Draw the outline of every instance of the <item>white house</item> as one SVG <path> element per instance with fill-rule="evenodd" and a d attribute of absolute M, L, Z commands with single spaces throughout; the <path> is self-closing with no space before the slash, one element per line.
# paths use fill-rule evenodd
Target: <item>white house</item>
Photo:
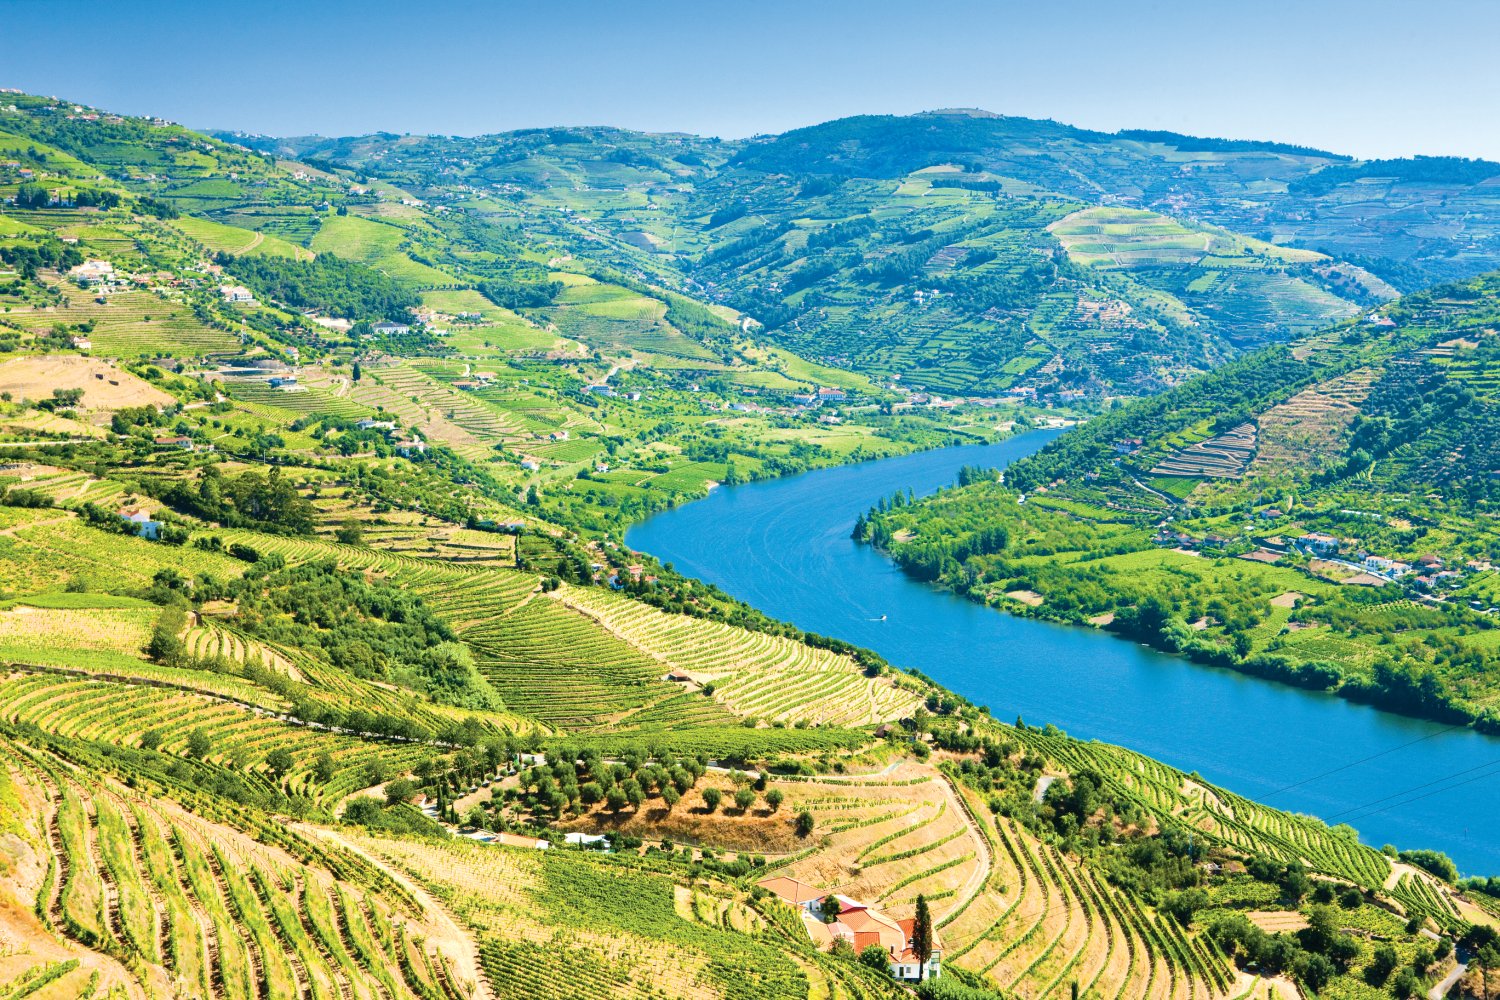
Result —
<path fill-rule="evenodd" d="M 378 334 L 386 336 L 402 336 L 410 333 L 410 328 L 408 325 L 391 322 L 382 322 L 374 324 L 373 329 Z"/>
<path fill-rule="evenodd" d="M 247 287 L 234 285 L 225 285 L 218 290 L 226 303 L 235 304 L 252 304 L 256 301 L 253 294 Z"/>
<path fill-rule="evenodd" d="M 610 839 L 602 835 L 594 835 L 578 832 L 566 833 L 565 840 L 566 844 L 572 846 L 603 849 L 607 849 Z"/>
<path fill-rule="evenodd" d="M 133 526 L 136 535 L 149 540 L 155 540 L 159 538 L 161 523 L 151 518 L 148 512 L 140 508 L 122 508 L 116 512 L 120 518 Z"/>
<path fill-rule="evenodd" d="M 110 262 L 101 260 L 89 260 L 70 269 L 69 275 L 83 285 L 90 285 L 110 281 L 114 275 L 114 267 Z"/>

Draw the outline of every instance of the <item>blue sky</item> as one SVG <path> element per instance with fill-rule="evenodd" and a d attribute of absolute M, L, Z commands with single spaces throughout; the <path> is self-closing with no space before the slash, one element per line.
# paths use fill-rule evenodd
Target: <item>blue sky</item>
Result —
<path fill-rule="evenodd" d="M 1298 142 L 1365 156 L 1440 154 L 1500 157 L 1500 67 L 1492 48 L 1500 33 L 1500 4 L 1485 0 L 1263 0 L 1254 4 L 1216 0 L 946 0 L 940 3 L 828 0 L 491 2 L 284 2 L 0 0 L 0 83 L 129 112 L 158 114 L 187 124 L 284 134 L 385 131 L 469 134 L 551 124 L 593 124 L 735 136 L 782 130 L 846 115 L 974 106 L 1101 129 L 1162 128 L 1198 134 Z"/>

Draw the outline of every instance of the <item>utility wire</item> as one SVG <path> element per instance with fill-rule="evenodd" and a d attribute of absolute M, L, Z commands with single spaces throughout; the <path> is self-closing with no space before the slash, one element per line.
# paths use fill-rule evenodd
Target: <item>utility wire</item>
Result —
<path fill-rule="evenodd" d="M 1455 725 L 1438 730 L 1421 737 L 1328 770 L 1264 794 L 1265 798 L 1272 797 L 1357 766 L 1448 733 L 1468 728 L 1464 725 Z"/>
<path fill-rule="evenodd" d="M 1361 812 L 1372 807 L 1381 805 L 1415 792 L 1430 788 L 1435 790 L 1417 798 L 1423 798 L 1447 789 L 1433 787 L 1457 778 L 1495 767 L 1500 764 L 1500 758 L 1488 762 L 1445 775 L 1391 794 L 1340 811 L 1324 818 L 1330 820 L 1356 812 Z M 1481 774 L 1452 786 L 1456 787 L 1491 775 Z M 1381 811 L 1385 808 L 1390 808 L 1399 803 L 1393 803 L 1377 811 Z"/>
<path fill-rule="evenodd" d="M 1495 776 L 1498 772 L 1478 775 L 1452 784 L 1442 788 L 1438 788 L 1424 794 L 1415 796 L 1402 802 L 1392 804 L 1371 810 L 1355 819 L 1363 819 L 1378 813 L 1382 813 L 1399 806 L 1405 806 L 1437 794 L 1454 789 L 1478 781 Z"/>

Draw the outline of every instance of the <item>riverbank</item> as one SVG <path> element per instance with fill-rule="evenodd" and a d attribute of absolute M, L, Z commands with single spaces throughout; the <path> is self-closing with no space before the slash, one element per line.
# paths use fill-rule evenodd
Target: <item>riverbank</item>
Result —
<path fill-rule="evenodd" d="M 1270 653 L 1239 657 L 1230 646 L 1200 639 L 1201 630 L 1185 622 L 1171 621 L 1157 628 L 1153 622 L 1145 625 L 1133 614 L 1135 608 L 1121 607 L 1105 610 L 1094 608 L 1063 614 L 1054 612 L 1043 595 L 1030 591 L 1012 591 L 1004 595 L 1011 600 L 1002 606 L 986 590 L 961 586 L 947 579 L 928 579 L 913 571 L 896 550 L 866 542 L 919 583 L 940 589 L 1005 614 L 1038 620 L 1066 627 L 1096 629 L 1164 654 L 1178 656 L 1198 665 L 1231 671 L 1309 691 L 1331 694 L 1355 703 L 1417 719 L 1449 725 L 1470 726 L 1480 733 L 1500 735 L 1500 719 L 1475 711 L 1473 707 L 1439 693 L 1424 692 L 1398 675 L 1390 675 L 1384 683 L 1345 675 L 1325 665 L 1297 661 Z"/>
<path fill-rule="evenodd" d="M 714 491 L 711 497 L 658 515 L 630 529 L 627 543 L 773 617 L 874 651 L 893 663 L 916 670 L 1003 718 L 1022 716 L 1031 723 L 1051 722 L 1079 737 L 1123 745 L 1245 796 L 1274 806 L 1356 824 L 1371 844 L 1389 842 L 1444 850 L 1467 871 L 1500 871 L 1500 802 L 1500 739 L 1375 710 L 1330 695 L 1193 664 L 1105 633 L 1008 614 L 916 582 L 880 554 L 848 537 L 853 520 L 880 498 L 909 489 L 920 496 L 952 483 L 963 465 L 1001 467 L 1039 449 L 1060 432 L 1026 433 L 997 444 L 944 449 Z"/>
<path fill-rule="evenodd" d="M 1109 619 L 1111 631 L 1167 653 L 1430 720 L 1500 733 L 1500 656 L 1495 655 L 1496 620 L 1453 601 L 1421 600 L 1426 594 L 1391 584 L 1380 587 L 1345 586 L 1324 577 L 1284 539 L 1280 556 L 1245 559 L 1219 535 L 1185 534 L 1160 512 L 1106 507 L 1103 493 L 1092 504 L 1035 490 L 1028 495 L 983 475 L 962 489 L 941 491 L 912 505 L 895 498 L 857 520 L 858 533 L 918 580 L 1019 615 L 1074 625 Z M 1261 519 L 1242 514 L 1238 521 L 1220 516 L 1226 534 L 1250 519 L 1260 529 Z"/>

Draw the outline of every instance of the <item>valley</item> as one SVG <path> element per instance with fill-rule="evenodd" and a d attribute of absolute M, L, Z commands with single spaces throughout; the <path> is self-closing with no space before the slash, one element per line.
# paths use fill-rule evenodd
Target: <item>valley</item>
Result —
<path fill-rule="evenodd" d="M 7 88 L 0 96 L 0 999 L 122 997 L 473 1000 L 484 997 L 1197 998 L 1413 996 L 1445 983 L 1480 997 L 1500 970 L 1492 776 L 1494 705 L 1489 576 L 1496 245 L 1491 163 L 1461 160 L 1364 161 L 1301 146 L 1083 128 L 974 111 L 855 117 L 747 140 L 573 125 L 472 136 L 279 137 L 216 131 Z"/>

